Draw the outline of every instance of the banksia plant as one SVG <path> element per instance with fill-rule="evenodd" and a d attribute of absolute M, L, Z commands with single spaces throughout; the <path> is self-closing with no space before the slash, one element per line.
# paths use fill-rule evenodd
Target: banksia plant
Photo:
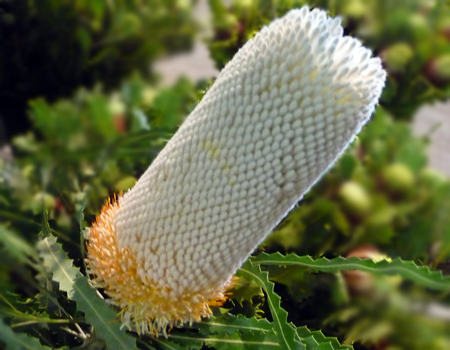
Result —
<path fill-rule="evenodd" d="M 258 245 L 335 161 L 370 117 L 379 98 L 385 79 L 380 60 L 376 58 L 354 38 L 344 37 L 339 18 L 329 19 L 324 11 L 303 7 L 270 24 L 246 44 L 225 67 L 204 97 L 133 188 L 116 201 L 108 202 L 91 228 L 88 245 L 88 265 L 96 287 L 103 288 L 113 304 L 121 310 L 122 320 L 126 326 L 139 332 L 157 334 L 169 328 L 192 322 L 211 315 L 211 306 L 220 305 L 225 301 L 236 271 Z"/>

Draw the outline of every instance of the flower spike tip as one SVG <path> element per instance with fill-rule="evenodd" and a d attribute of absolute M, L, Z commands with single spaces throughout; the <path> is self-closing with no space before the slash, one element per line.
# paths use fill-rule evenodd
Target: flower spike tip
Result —
<path fill-rule="evenodd" d="M 339 18 L 328 18 L 325 11 L 305 7 L 291 11 L 264 28 L 244 45 L 224 68 L 210 89 L 132 189 L 115 201 L 107 203 L 91 228 L 88 243 L 88 263 L 94 286 L 104 289 L 112 304 L 120 308 L 123 325 L 140 333 L 165 334 L 166 329 L 197 321 L 212 314 L 210 307 L 220 305 L 225 301 L 234 273 L 268 234 L 336 160 L 371 116 L 384 85 L 386 74 L 377 58 L 355 38 L 344 37 Z"/>

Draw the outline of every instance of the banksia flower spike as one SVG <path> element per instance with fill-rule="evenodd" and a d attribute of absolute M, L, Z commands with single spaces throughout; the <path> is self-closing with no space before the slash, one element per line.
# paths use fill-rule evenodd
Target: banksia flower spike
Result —
<path fill-rule="evenodd" d="M 245 44 L 223 70 L 201 101 L 132 189 L 114 202 L 106 205 L 91 228 L 88 245 L 88 261 L 94 284 L 105 289 L 113 304 L 120 308 L 123 324 L 142 333 L 165 333 L 167 328 L 189 323 L 211 315 L 210 306 L 223 304 L 235 272 L 251 253 L 309 189 L 335 161 L 370 117 L 379 98 L 385 79 L 380 60 L 376 58 L 354 38 L 344 37 L 339 18 L 328 19 L 324 11 L 302 7 L 273 22 Z"/>

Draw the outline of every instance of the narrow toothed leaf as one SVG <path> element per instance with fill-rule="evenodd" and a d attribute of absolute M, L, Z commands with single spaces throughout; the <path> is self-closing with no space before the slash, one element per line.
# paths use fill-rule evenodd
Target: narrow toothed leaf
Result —
<path fill-rule="evenodd" d="M 53 280 L 59 283 L 60 290 L 66 292 L 69 299 L 73 300 L 75 293 L 75 282 L 78 276 L 82 276 L 78 269 L 73 266 L 73 261 L 69 259 L 67 255 L 58 243 L 55 237 L 50 236 L 39 242 L 37 246 L 41 258 L 43 259 L 44 265 L 52 275 Z"/>
<path fill-rule="evenodd" d="M 6 345 L 5 350 L 49 350 L 52 348 L 42 345 L 39 340 L 27 334 L 23 333 L 15 333 L 9 326 L 4 323 L 3 319 L 0 318 L 0 342 L 2 342 Z"/>
<path fill-rule="evenodd" d="M 241 350 L 284 349 L 279 345 L 277 337 L 273 334 L 268 334 L 244 332 L 244 333 L 237 331 L 230 333 L 224 333 L 216 335 L 209 335 L 208 338 L 190 334 L 170 334 L 168 338 L 190 348 L 196 344 L 201 347 L 203 344 L 209 346 L 213 347 L 218 350 Z"/>
<path fill-rule="evenodd" d="M 301 343 L 299 337 L 293 324 L 287 321 L 287 313 L 280 305 L 281 298 L 274 291 L 274 283 L 270 282 L 268 278 L 268 272 L 262 271 L 258 265 L 254 265 L 249 259 L 239 270 L 237 275 L 245 276 L 247 279 L 251 279 L 266 291 L 268 305 L 269 305 L 274 325 L 274 329 L 277 335 L 278 341 L 282 348 L 288 350 L 293 350 L 306 349 L 305 344 Z"/>
<path fill-rule="evenodd" d="M 263 253 L 250 259 L 253 263 L 259 265 L 266 265 L 303 266 L 308 267 L 315 271 L 328 272 L 332 273 L 340 271 L 357 270 L 376 274 L 397 275 L 415 282 L 421 285 L 432 289 L 444 291 L 450 291 L 450 276 L 443 276 L 441 271 L 433 271 L 425 266 L 417 266 L 414 262 L 397 259 L 392 261 L 384 260 L 377 262 L 370 260 L 362 259 L 355 257 L 348 258 L 338 257 L 330 260 L 326 258 L 313 259 L 309 256 L 298 256 L 294 254 L 284 255 L 279 253 L 269 254 Z"/>
<path fill-rule="evenodd" d="M 122 320 L 126 326 L 143 333 L 164 333 L 169 328 L 197 321 L 212 314 L 210 307 L 223 303 L 235 272 L 257 246 L 336 160 L 371 116 L 384 84 L 385 74 L 378 59 L 355 38 L 343 37 L 339 21 L 327 17 L 324 11 L 305 7 L 290 12 L 263 29 L 245 44 L 225 67 L 200 102 L 133 188 L 116 202 L 107 204 L 90 231 L 88 254 L 89 267 L 98 287 L 104 288 L 112 303 L 121 309 Z"/>
<path fill-rule="evenodd" d="M 297 332 L 302 342 L 305 342 L 307 350 L 350 350 L 354 347 L 346 345 L 341 345 L 337 339 L 331 337 L 327 337 L 320 331 L 311 331 L 306 327 L 298 327 Z"/>
<path fill-rule="evenodd" d="M 210 319 L 210 320 L 194 324 L 194 328 L 199 328 L 201 335 L 217 334 L 217 339 L 223 333 L 231 334 L 237 331 L 241 333 L 249 332 L 253 334 L 263 333 L 267 335 L 265 341 L 279 344 L 279 340 L 274 332 L 273 323 L 268 322 L 267 319 L 262 319 L 239 317 L 229 315 Z M 296 328 L 296 330 L 301 342 L 305 344 L 307 350 L 349 350 L 354 348 L 347 345 L 341 345 L 337 339 L 332 337 L 327 337 L 320 331 L 310 331 L 306 326 Z M 196 336 L 194 342 L 199 342 L 198 336 Z M 279 345 L 280 350 L 284 348 Z M 275 345 L 270 345 L 274 347 Z"/>
<path fill-rule="evenodd" d="M 67 292 L 68 298 L 76 302 L 78 310 L 84 313 L 87 322 L 95 327 L 95 331 L 98 337 L 104 340 L 108 348 L 112 350 L 133 349 L 137 349 L 135 339 L 129 335 L 121 328 L 119 323 L 115 320 L 116 314 L 111 308 L 107 306 L 105 301 L 98 298 L 94 289 L 89 286 L 87 280 L 73 264 L 55 238 L 51 236 L 44 239 L 38 243 L 38 249 L 45 267 L 52 276 L 53 280 L 59 283 L 60 290 Z"/>
<path fill-rule="evenodd" d="M 245 332 L 260 333 L 258 332 L 267 333 L 274 333 L 273 325 L 267 319 L 248 318 L 241 316 L 226 315 L 218 317 L 213 317 L 208 320 L 206 320 L 195 324 L 192 326 L 201 330 L 202 334 L 217 333 L 221 333 L 225 332 L 230 334 L 236 331 Z"/>

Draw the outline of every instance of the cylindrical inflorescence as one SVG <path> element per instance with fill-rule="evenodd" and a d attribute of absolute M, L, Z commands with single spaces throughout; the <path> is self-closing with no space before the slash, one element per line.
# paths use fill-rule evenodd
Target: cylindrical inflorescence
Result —
<path fill-rule="evenodd" d="M 140 332 L 157 333 L 171 327 L 198 320 L 211 314 L 210 306 L 219 305 L 224 301 L 235 272 L 248 256 L 340 155 L 372 114 L 384 85 L 385 73 L 378 58 L 371 58 L 371 51 L 363 47 L 357 39 L 344 37 L 339 18 L 329 19 L 323 11 L 304 7 L 274 21 L 246 43 L 226 66 L 201 101 L 132 189 L 116 202 L 107 204 L 91 229 L 88 247 L 88 261 L 96 286 L 103 288 L 121 310 L 124 323 Z"/>

